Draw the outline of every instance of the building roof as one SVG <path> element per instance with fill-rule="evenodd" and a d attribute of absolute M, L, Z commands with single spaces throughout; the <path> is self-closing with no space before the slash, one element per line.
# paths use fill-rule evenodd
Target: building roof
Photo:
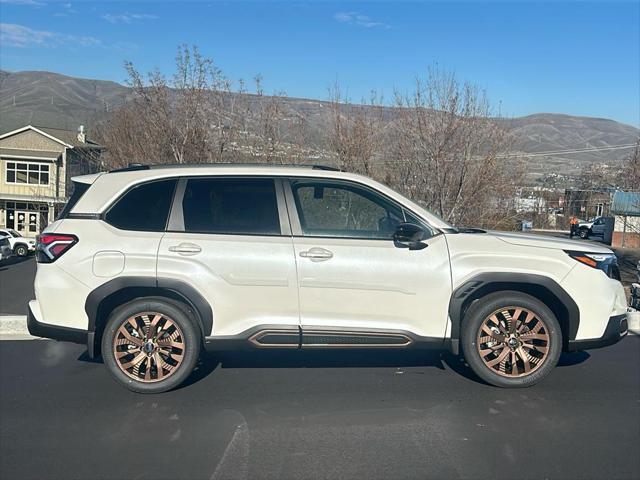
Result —
<path fill-rule="evenodd" d="M 101 148 L 103 147 L 87 138 L 85 142 L 81 142 L 78 138 L 78 134 L 76 131 L 28 125 L 26 126 L 0 135 L 0 139 L 14 135 L 28 130 L 32 130 L 41 134 L 69 148 Z"/>
<path fill-rule="evenodd" d="M 38 159 L 49 160 L 53 161 L 60 157 L 60 152 L 47 151 L 41 150 L 15 149 L 8 148 L 4 148 L 0 147 L 0 156 L 8 158 L 25 159 Z"/>
<path fill-rule="evenodd" d="M 53 128 L 45 127 L 36 127 L 37 129 L 42 131 L 62 141 L 75 147 L 99 147 L 101 146 L 87 138 L 85 143 L 78 140 L 78 131 L 73 131 Z"/>
<path fill-rule="evenodd" d="M 617 191 L 614 195 L 612 204 L 610 209 L 611 213 L 617 215 L 640 216 L 640 192 L 627 192 Z"/>

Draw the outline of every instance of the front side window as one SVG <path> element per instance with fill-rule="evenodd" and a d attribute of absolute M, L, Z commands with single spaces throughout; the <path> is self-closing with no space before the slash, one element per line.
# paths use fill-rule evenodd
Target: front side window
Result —
<path fill-rule="evenodd" d="M 135 187 L 130 190 L 109 209 L 105 216 L 106 222 L 117 228 L 124 230 L 145 231 L 164 231 L 165 229 L 176 183 L 175 179 L 147 183 Z"/>
<path fill-rule="evenodd" d="M 6 162 L 6 175 L 5 179 L 6 183 L 38 185 L 49 185 L 49 164 L 41 163 L 17 162 Z"/>
<path fill-rule="evenodd" d="M 354 184 L 321 180 L 298 180 L 292 182 L 291 186 L 303 234 L 307 236 L 363 238 L 367 239 L 391 239 L 399 223 L 407 222 L 422 224 L 415 217 L 401 207 L 370 190 Z"/>
<path fill-rule="evenodd" d="M 183 202 L 183 214 L 185 231 L 199 233 L 270 235 L 279 235 L 281 231 L 274 179 L 248 178 L 198 178 L 188 180 L 185 191 Z"/>

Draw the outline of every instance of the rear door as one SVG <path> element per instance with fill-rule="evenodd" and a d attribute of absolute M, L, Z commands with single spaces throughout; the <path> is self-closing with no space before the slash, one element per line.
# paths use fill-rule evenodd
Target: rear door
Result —
<path fill-rule="evenodd" d="M 288 328 L 293 334 L 291 338 L 297 348 L 299 325 L 299 315 L 294 252 L 280 179 L 266 177 L 239 177 L 219 176 L 181 179 L 177 189 L 167 232 L 161 242 L 158 255 L 157 274 L 159 279 L 167 278 L 181 281 L 196 289 L 211 306 L 213 313 L 213 330 L 206 335 L 236 335 L 258 326 L 262 329 L 273 326 L 279 329 Z"/>
<path fill-rule="evenodd" d="M 303 345 L 331 342 L 323 332 L 337 331 L 376 332 L 382 336 L 386 331 L 398 330 L 437 340 L 444 338 L 447 322 L 447 312 L 451 291 L 450 269 L 445 238 L 398 204 L 368 187 L 350 181 L 317 179 L 291 179 L 286 189 L 297 261 Z M 395 228 L 401 222 L 419 223 L 432 234 L 426 241 L 428 247 L 421 250 L 412 250 L 396 247 L 392 239 Z M 355 343 L 374 341 L 353 336 L 336 340 L 349 343 L 348 338 L 353 338 Z M 386 342 L 385 338 L 375 341 Z"/>

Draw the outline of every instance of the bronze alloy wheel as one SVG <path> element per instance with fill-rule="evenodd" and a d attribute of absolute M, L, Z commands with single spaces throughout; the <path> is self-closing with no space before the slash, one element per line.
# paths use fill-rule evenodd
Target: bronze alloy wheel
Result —
<path fill-rule="evenodd" d="M 495 373 L 508 378 L 524 377 L 536 371 L 545 361 L 549 352 L 550 342 L 549 329 L 543 320 L 537 316 L 535 312 L 522 307 L 504 307 L 490 314 L 482 323 L 478 332 L 476 345 L 481 358 L 487 368 Z"/>
<path fill-rule="evenodd" d="M 184 336 L 177 323 L 167 316 L 156 312 L 143 312 L 130 317 L 122 323 L 116 332 L 113 342 L 113 351 L 116 362 L 120 369 L 129 377 L 137 381 L 148 383 L 162 381 L 173 375 L 183 361 L 185 350 L 185 343 Z"/>

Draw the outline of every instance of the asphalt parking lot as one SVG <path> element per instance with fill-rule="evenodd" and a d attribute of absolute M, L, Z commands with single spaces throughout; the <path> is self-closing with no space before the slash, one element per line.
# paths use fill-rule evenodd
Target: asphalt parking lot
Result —
<path fill-rule="evenodd" d="M 633 336 L 607 349 L 564 355 L 558 368 L 541 384 L 525 390 L 502 390 L 479 383 L 459 362 L 417 352 L 265 352 L 224 357 L 220 365 L 214 360 L 203 363 L 187 385 L 173 392 L 149 397 L 132 393 L 115 384 L 102 364 L 86 361 L 84 347 L 47 341 L 4 341 L 0 343 L 0 478 L 211 479 L 266 479 L 543 478 L 640 479 L 640 337 Z"/>
<path fill-rule="evenodd" d="M 33 285 L 36 271 L 36 265 L 35 258 L 32 256 L 22 258 L 14 256 L 0 264 L 0 315 L 25 315 L 28 301 L 35 298 L 34 289 Z"/>

